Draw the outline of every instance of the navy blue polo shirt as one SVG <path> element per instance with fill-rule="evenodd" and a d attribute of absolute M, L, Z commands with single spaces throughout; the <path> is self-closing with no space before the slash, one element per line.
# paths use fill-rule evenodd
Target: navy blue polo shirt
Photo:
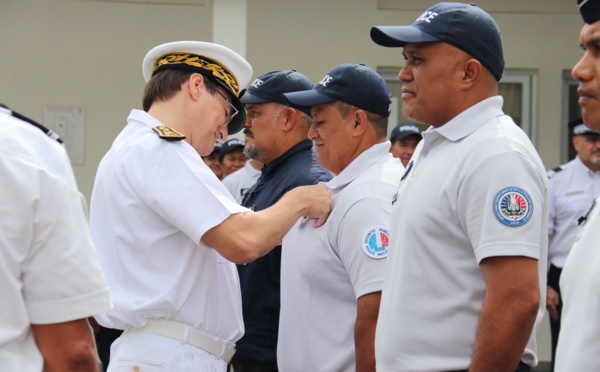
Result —
<path fill-rule="evenodd" d="M 245 329 L 245 334 L 236 344 L 237 351 L 234 358 L 238 360 L 251 360 L 263 362 L 275 362 L 278 331 L 280 304 L 280 276 L 281 246 L 279 245 L 266 255 L 249 264 L 237 266 L 239 274 L 242 297 L 242 306 Z M 286 192 L 298 186 L 310 185 L 328 181 L 332 178 L 332 174 L 318 164 L 311 140 L 304 140 L 294 146 L 285 153 L 264 167 L 261 175 L 256 184 L 250 188 L 242 201 L 242 205 L 256 211 L 262 210 L 269 207 L 278 201 Z"/>

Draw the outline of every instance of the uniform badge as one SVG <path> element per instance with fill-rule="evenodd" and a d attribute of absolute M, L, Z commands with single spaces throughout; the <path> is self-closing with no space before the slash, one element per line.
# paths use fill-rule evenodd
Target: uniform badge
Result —
<path fill-rule="evenodd" d="M 388 253 L 389 239 L 389 232 L 388 228 L 380 226 L 376 226 L 367 230 L 363 238 L 362 244 L 363 246 L 363 251 L 370 257 L 378 259 L 387 257 Z"/>
<path fill-rule="evenodd" d="M 182 140 L 186 138 L 186 136 L 166 126 L 154 126 L 156 127 L 152 127 L 152 130 L 156 132 L 159 136 L 159 137 L 168 141 L 178 141 Z"/>
<path fill-rule="evenodd" d="M 526 223 L 531 217 L 533 210 L 533 203 L 529 195 L 522 189 L 515 187 L 509 187 L 499 191 L 494 200 L 494 212 L 499 221 L 509 226 L 520 226 Z"/>

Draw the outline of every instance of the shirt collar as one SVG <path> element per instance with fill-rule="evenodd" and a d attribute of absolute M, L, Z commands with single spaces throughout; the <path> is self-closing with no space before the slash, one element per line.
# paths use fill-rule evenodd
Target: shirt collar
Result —
<path fill-rule="evenodd" d="M 128 116 L 128 121 L 135 121 L 147 126 L 151 128 L 156 126 L 160 126 L 164 125 L 158 120 L 143 110 L 133 109 L 130 113 L 129 118 Z"/>
<path fill-rule="evenodd" d="M 311 140 L 306 139 L 298 143 L 292 147 L 283 154 L 266 165 L 262 169 L 263 175 L 267 175 L 274 172 L 280 165 L 284 163 L 290 158 L 300 151 L 306 151 L 312 148 L 313 145 Z"/>
<path fill-rule="evenodd" d="M 437 128 L 430 127 L 425 133 L 436 132 L 450 141 L 457 141 L 466 137 L 482 126 L 493 117 L 505 115 L 502 110 L 503 100 L 502 96 L 494 96 L 481 101 L 465 110 L 445 124 Z"/>
<path fill-rule="evenodd" d="M 366 171 L 371 166 L 382 158 L 385 157 L 393 158 L 389 151 L 391 144 L 390 140 L 386 142 L 375 144 L 358 156 L 335 177 L 324 185 L 330 190 L 344 187 Z"/>

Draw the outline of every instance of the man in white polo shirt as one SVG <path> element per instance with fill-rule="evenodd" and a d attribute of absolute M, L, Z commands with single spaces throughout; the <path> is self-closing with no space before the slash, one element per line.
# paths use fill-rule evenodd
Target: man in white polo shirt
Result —
<path fill-rule="evenodd" d="M 312 229 L 307 221 L 301 219 L 283 239 L 281 273 L 281 307 L 277 356 L 280 372 L 312 371 L 335 372 L 375 371 L 374 338 L 383 281 L 383 271 L 388 250 L 390 213 L 394 194 L 404 168 L 399 160 L 389 154 L 390 142 L 386 141 L 387 126 L 391 96 L 384 80 L 372 69 L 364 65 L 342 64 L 329 72 L 313 89 L 283 94 L 292 107 L 311 108 L 313 123 L 307 136 L 313 140 L 317 155 L 317 162 L 337 176 L 325 184 L 332 194 L 332 215 L 321 229 Z"/>
<path fill-rule="evenodd" d="M 184 41 L 159 45 L 148 52 L 143 63 L 143 73 L 147 82 L 143 102 L 144 111 L 132 110 L 127 124 L 100 163 L 92 195 L 90 216 L 91 232 L 113 296 L 114 310 L 95 317 L 101 325 L 108 328 L 124 329 L 123 335 L 112 344 L 109 371 L 133 371 L 159 368 L 168 371 L 224 371 L 234 352 L 234 344 L 244 333 L 238 276 L 234 263 L 249 262 L 265 254 L 278 243 L 299 217 L 308 215 L 320 218 L 314 225 L 322 224 L 329 206 L 328 192 L 320 185 L 296 188 L 285 195 L 272 207 L 259 212 L 251 212 L 237 203 L 200 156 L 212 153 L 215 142 L 242 129 L 246 115 L 238 96 L 240 89 L 248 83 L 252 73 L 250 65 L 240 56 L 226 47 L 212 43 Z"/>
<path fill-rule="evenodd" d="M 580 117 L 569 122 L 568 126 L 572 131 L 573 135 L 572 142 L 577 155 L 573 160 L 549 171 L 550 203 L 548 235 L 549 239 L 548 255 L 549 267 L 547 279 L 547 287 L 546 306 L 549 313 L 552 339 L 552 366 L 554 366 L 556 348 L 561 324 L 562 299 L 559 284 L 561 274 L 571 248 L 581 227 L 578 221 L 590 208 L 593 202 L 600 194 L 600 133 L 592 130 L 583 123 Z"/>
<path fill-rule="evenodd" d="M 502 110 L 502 97 L 498 96 L 498 82 L 505 70 L 500 33 L 497 24 L 489 14 L 472 4 L 439 3 L 427 10 L 411 26 L 378 26 L 371 29 L 371 37 L 378 44 L 389 47 L 402 47 L 406 63 L 400 72 L 404 116 L 416 122 L 429 125 L 410 162 L 400 184 L 397 201 L 392 211 L 390 255 L 387 264 L 376 339 L 377 368 L 384 371 L 458 371 L 483 372 L 529 370 L 537 364 L 534 324 L 542 319 L 544 309 L 547 249 L 548 185 L 545 168 L 528 137 Z"/>
<path fill-rule="evenodd" d="M 561 318 L 561 328 L 556 353 L 555 372 L 585 371 L 600 371 L 600 316 L 600 282 L 598 273 L 600 272 L 600 198 L 597 198 L 592 208 L 580 219 L 581 229 L 570 251 L 561 275 L 560 286 L 563 303 Z M 600 72 L 600 61 L 598 57 L 598 41 L 600 33 L 600 0 L 577 0 L 579 9 L 585 24 L 581 30 L 579 43 L 584 51 L 583 55 L 572 71 L 573 77 L 579 81 L 578 91 L 583 120 L 586 126 L 593 130 L 600 132 Z"/>

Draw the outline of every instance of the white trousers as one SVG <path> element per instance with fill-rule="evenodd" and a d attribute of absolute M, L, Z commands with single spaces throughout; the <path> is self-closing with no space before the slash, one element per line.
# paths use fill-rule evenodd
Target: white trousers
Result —
<path fill-rule="evenodd" d="M 112 344 L 108 372 L 227 372 L 227 367 L 225 361 L 194 346 L 172 339 L 146 332 L 132 331 L 124 334 Z"/>

